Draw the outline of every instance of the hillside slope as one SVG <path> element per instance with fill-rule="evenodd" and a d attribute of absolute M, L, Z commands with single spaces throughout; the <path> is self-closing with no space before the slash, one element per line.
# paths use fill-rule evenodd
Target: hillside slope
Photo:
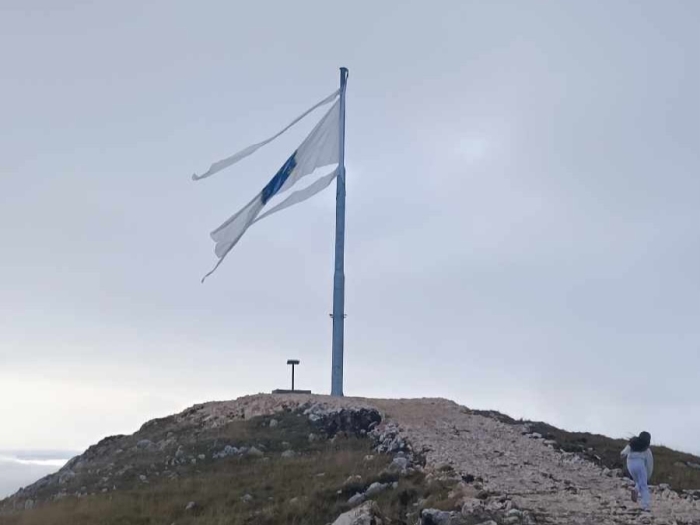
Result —
<path fill-rule="evenodd" d="M 232 401 L 197 405 L 177 415 L 148 422 L 135 435 L 107 437 L 58 471 L 0 503 L 0 524 L 161 523 L 328 523 L 351 509 L 383 517 L 385 522 L 466 525 L 492 521 L 496 523 L 619 524 L 644 523 L 673 524 L 700 524 L 700 490 L 700 481 L 693 466 L 700 459 L 666 450 L 659 450 L 656 483 L 671 482 L 673 486 L 655 485 L 652 515 L 643 515 L 629 500 L 629 484 L 622 475 L 618 455 L 622 442 L 599 436 L 564 432 L 541 423 L 519 422 L 493 412 L 475 412 L 442 399 L 396 400 L 340 399 L 321 396 L 256 395 Z"/>

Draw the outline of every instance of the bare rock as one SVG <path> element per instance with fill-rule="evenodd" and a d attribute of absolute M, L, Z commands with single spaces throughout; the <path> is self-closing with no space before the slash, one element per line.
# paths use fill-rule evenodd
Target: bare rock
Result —
<path fill-rule="evenodd" d="M 365 494 L 357 493 L 355 495 L 350 498 L 349 497 L 348 504 L 352 507 L 354 507 L 364 502 L 366 498 Z"/>
<path fill-rule="evenodd" d="M 369 498 L 373 497 L 381 493 L 386 490 L 389 486 L 388 484 L 384 484 L 379 482 L 373 482 L 368 488 L 365 493 L 365 497 Z"/>
<path fill-rule="evenodd" d="M 228 457 L 236 455 L 240 453 L 240 450 L 235 447 L 230 445 L 226 445 L 222 450 L 218 452 L 213 454 L 213 459 L 219 459 Z"/>
<path fill-rule="evenodd" d="M 388 467 L 388 471 L 394 473 L 405 473 L 410 465 L 409 460 L 405 458 L 401 457 L 396 457 Z"/>
<path fill-rule="evenodd" d="M 421 525 L 453 525 L 463 522 L 460 516 L 455 513 L 436 509 L 424 509 L 421 513 Z"/>
<path fill-rule="evenodd" d="M 379 512 L 379 510 L 375 502 L 367 502 L 341 515 L 333 522 L 333 525 L 378 525 L 382 522 Z"/>
<path fill-rule="evenodd" d="M 262 457 L 265 455 L 262 451 L 255 447 L 251 447 L 247 452 L 246 454 L 249 456 L 254 457 Z"/>
<path fill-rule="evenodd" d="M 136 445 L 137 449 L 142 450 L 146 450 L 151 449 L 154 445 L 153 441 L 152 441 L 148 439 L 143 439 L 138 441 Z"/>

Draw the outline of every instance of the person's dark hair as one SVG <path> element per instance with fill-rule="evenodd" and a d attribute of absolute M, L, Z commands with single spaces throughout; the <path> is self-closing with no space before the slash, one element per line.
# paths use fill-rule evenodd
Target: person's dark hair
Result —
<path fill-rule="evenodd" d="M 651 437 L 650 433 L 645 431 L 640 433 L 639 435 L 632 438 L 629 443 L 631 450 L 635 452 L 643 452 L 647 450 L 650 445 Z"/>

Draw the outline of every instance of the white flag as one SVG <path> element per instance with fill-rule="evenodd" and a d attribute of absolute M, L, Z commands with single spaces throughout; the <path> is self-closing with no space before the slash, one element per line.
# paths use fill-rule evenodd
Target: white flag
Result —
<path fill-rule="evenodd" d="M 316 109 L 322 106 L 334 101 L 339 94 L 339 90 L 336 91 L 312 107 L 296 118 L 288 125 L 280 131 L 271 137 L 259 143 L 247 147 L 233 155 L 212 164 L 208 170 L 202 175 L 192 174 L 192 180 L 200 180 L 208 177 L 230 166 L 251 155 L 260 148 L 276 139 Z"/>
<path fill-rule="evenodd" d="M 265 207 L 273 197 L 286 191 L 302 178 L 312 173 L 318 168 L 339 163 L 339 144 L 340 106 L 338 99 L 293 154 L 287 160 L 277 173 L 262 190 L 242 209 L 210 234 L 216 244 L 215 253 L 219 260 L 213 269 L 203 277 L 202 282 L 216 270 L 226 256 L 237 243 L 248 228 L 255 222 L 276 212 L 304 201 L 327 187 L 337 175 L 337 168 L 332 171 L 306 188 L 295 192 L 282 202 L 265 213 L 260 215 Z M 281 134 L 311 111 L 309 110 L 282 131 L 268 140 L 245 149 L 233 156 L 214 164 L 207 173 L 197 178 L 204 178 L 252 153 Z M 312 108 L 312 110 L 337 96 L 337 92 Z"/>

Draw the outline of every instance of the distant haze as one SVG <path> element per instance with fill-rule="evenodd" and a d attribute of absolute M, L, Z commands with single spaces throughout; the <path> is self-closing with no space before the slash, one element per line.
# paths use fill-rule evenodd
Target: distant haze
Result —
<path fill-rule="evenodd" d="M 234 167 L 196 184 L 189 177 L 217 160 L 268 136 L 338 87 L 338 67 L 349 67 L 347 110 L 347 310 L 345 394 L 372 397 L 448 397 L 470 407 L 493 409 L 563 427 L 625 437 L 649 429 L 655 442 L 700 454 L 700 139 L 700 3 L 691 1 L 481 2 L 235 2 L 3 0 L 0 13 L 0 449 L 84 449 L 107 435 L 133 432 L 149 419 L 173 413 L 195 403 L 288 387 L 287 358 L 298 358 L 297 387 L 329 393 L 334 214 L 334 190 L 255 224 L 204 286 L 199 280 L 216 262 L 209 233 L 259 192 L 321 116 L 317 112 L 280 139 Z M 49 467 L 3 462 L 0 484 L 12 469 L 34 479 Z"/>
<path fill-rule="evenodd" d="M 57 471 L 76 453 L 64 451 L 6 451 L 0 450 L 0 499 L 13 493 L 23 486 L 29 485 L 46 475 Z"/>

